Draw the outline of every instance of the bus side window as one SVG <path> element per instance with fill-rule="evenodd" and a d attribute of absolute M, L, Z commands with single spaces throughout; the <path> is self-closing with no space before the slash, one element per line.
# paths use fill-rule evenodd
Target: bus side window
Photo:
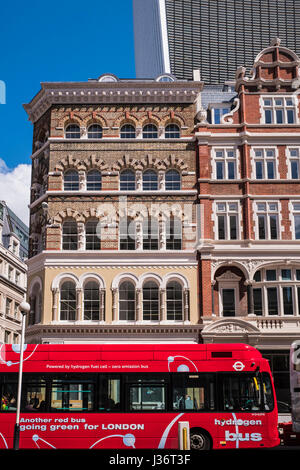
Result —
<path fill-rule="evenodd" d="M 263 389 L 264 407 L 266 411 L 270 411 L 274 409 L 274 400 L 271 382 L 269 374 L 264 372 L 262 375 Z"/>
<path fill-rule="evenodd" d="M 214 390 L 212 378 L 206 374 L 202 376 L 201 374 L 193 375 L 180 373 L 181 374 L 173 374 L 173 410 L 185 410 L 198 411 L 214 409 L 214 405 L 213 390 Z"/>
<path fill-rule="evenodd" d="M 100 375 L 100 390 L 99 405 L 98 407 L 99 411 L 107 412 L 108 411 L 120 411 L 120 377 L 114 377 L 102 374 L 104 375 Z"/>
<path fill-rule="evenodd" d="M 17 374 L 5 374 L 1 376 L 2 380 L 0 386 L 1 402 L 0 407 L 0 411 L 5 412 L 16 411 L 17 395 Z"/>

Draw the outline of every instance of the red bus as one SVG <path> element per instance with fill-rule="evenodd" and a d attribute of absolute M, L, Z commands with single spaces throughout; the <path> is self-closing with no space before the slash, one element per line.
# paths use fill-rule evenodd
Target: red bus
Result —
<path fill-rule="evenodd" d="M 273 383 L 268 363 L 255 348 L 243 344 L 171 345 L 161 344 L 120 345 L 56 344 L 24 345 L 23 379 L 20 422 L 20 448 L 80 448 L 99 449 L 103 448 L 120 449 L 130 448 L 141 449 L 178 449 L 178 427 L 180 421 L 189 422 L 191 449 L 248 448 L 271 447 L 279 445 L 277 425 L 277 407 Z M 19 345 L 0 345 L 0 383 L 2 400 L 0 415 L 0 448 L 12 448 L 14 427 L 16 416 L 16 398 L 20 352 Z"/>

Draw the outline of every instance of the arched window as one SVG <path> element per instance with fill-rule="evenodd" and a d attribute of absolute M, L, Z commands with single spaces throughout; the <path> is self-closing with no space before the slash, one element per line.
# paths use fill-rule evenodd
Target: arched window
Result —
<path fill-rule="evenodd" d="M 169 250 L 181 250 L 182 248 L 182 220 L 176 217 L 170 217 L 166 222 L 166 249 Z"/>
<path fill-rule="evenodd" d="M 67 191 L 78 191 L 79 189 L 79 176 L 77 171 L 75 170 L 69 170 L 64 173 L 64 190 Z"/>
<path fill-rule="evenodd" d="M 134 126 L 130 124 L 126 124 L 122 126 L 120 132 L 120 137 L 123 139 L 132 139 L 136 138 L 136 131 Z"/>
<path fill-rule="evenodd" d="M 132 282 L 128 281 L 124 281 L 119 288 L 119 319 L 126 321 L 134 321 L 135 319 L 136 304 L 135 291 L 135 287 Z"/>
<path fill-rule="evenodd" d="M 143 138 L 152 139 L 158 138 L 158 131 L 157 127 L 153 124 L 148 124 L 143 127 Z"/>
<path fill-rule="evenodd" d="M 31 294 L 29 298 L 30 307 L 30 311 L 28 320 L 28 324 L 33 324 L 40 323 L 41 319 L 42 303 L 42 294 L 41 289 L 39 283 L 35 283 L 32 289 L 31 290 Z"/>
<path fill-rule="evenodd" d="M 60 320 L 76 321 L 76 290 L 75 283 L 71 281 L 67 281 L 62 284 L 60 291 Z"/>
<path fill-rule="evenodd" d="M 90 220 L 86 223 L 85 230 L 85 234 L 86 250 L 100 250 L 101 248 L 101 234 L 99 222 L 98 220 Z"/>
<path fill-rule="evenodd" d="M 65 132 L 65 138 L 68 139 L 80 139 L 80 128 L 78 125 L 74 124 L 70 124 L 66 127 Z"/>
<path fill-rule="evenodd" d="M 101 173 L 97 170 L 92 170 L 87 173 L 87 190 L 92 191 L 96 191 L 101 190 L 102 186 L 102 180 Z"/>
<path fill-rule="evenodd" d="M 135 173 L 131 170 L 125 170 L 121 172 L 120 177 L 120 190 L 128 191 L 135 190 Z"/>
<path fill-rule="evenodd" d="M 150 218 L 145 218 L 143 221 L 143 249 L 146 250 L 158 250 L 159 248 L 159 232 L 158 223 L 157 219 L 156 219 L 152 217 Z"/>
<path fill-rule="evenodd" d="M 89 126 L 88 131 L 88 138 L 91 139 L 101 139 L 102 137 L 102 127 L 98 124 L 93 124 Z"/>
<path fill-rule="evenodd" d="M 78 238 L 77 223 L 72 220 L 68 220 L 63 223 L 62 232 L 62 249 L 65 250 L 77 250 L 78 248 Z"/>
<path fill-rule="evenodd" d="M 159 289 L 156 283 L 152 281 L 149 281 L 144 284 L 143 289 L 143 320 L 158 321 L 159 319 Z"/>
<path fill-rule="evenodd" d="M 181 188 L 181 178 L 179 172 L 173 169 L 170 170 L 165 173 L 165 189 L 168 190 L 172 191 L 175 190 L 180 190 Z"/>
<path fill-rule="evenodd" d="M 120 219 L 119 226 L 120 248 L 120 250 L 135 250 L 136 248 L 136 242 L 135 223 L 134 221 L 126 217 L 124 217 Z"/>
<path fill-rule="evenodd" d="M 100 319 L 100 295 L 99 286 L 97 282 L 94 281 L 90 281 L 85 284 L 84 291 L 84 320 L 89 320 L 96 321 Z"/>
<path fill-rule="evenodd" d="M 167 320 L 182 321 L 183 317 L 183 291 L 182 287 L 180 283 L 175 281 L 172 281 L 167 284 Z"/>
<path fill-rule="evenodd" d="M 175 139 L 180 138 L 180 130 L 178 125 L 174 124 L 170 124 L 166 126 L 165 131 L 165 138 L 169 138 L 169 139 L 173 138 Z"/>
<path fill-rule="evenodd" d="M 158 177 L 156 172 L 152 170 L 146 170 L 143 174 L 143 190 L 158 190 Z"/>

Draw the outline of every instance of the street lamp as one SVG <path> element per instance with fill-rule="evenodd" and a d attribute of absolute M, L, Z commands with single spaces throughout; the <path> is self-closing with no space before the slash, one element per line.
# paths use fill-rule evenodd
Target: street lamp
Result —
<path fill-rule="evenodd" d="M 20 344 L 20 360 L 19 364 L 18 387 L 17 402 L 16 421 L 14 431 L 14 439 L 13 446 L 14 450 L 19 450 L 20 426 L 19 424 L 20 420 L 21 396 L 22 388 L 23 359 L 24 345 L 25 332 L 26 316 L 30 310 L 30 306 L 27 302 L 23 301 L 19 306 L 22 317 L 21 341 Z"/>

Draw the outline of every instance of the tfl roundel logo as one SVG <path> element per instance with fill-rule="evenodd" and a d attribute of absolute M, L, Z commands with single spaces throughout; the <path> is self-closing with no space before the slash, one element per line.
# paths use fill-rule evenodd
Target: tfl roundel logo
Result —
<path fill-rule="evenodd" d="M 242 371 L 245 367 L 245 366 L 242 362 L 238 361 L 234 363 L 233 368 L 237 371 Z"/>

